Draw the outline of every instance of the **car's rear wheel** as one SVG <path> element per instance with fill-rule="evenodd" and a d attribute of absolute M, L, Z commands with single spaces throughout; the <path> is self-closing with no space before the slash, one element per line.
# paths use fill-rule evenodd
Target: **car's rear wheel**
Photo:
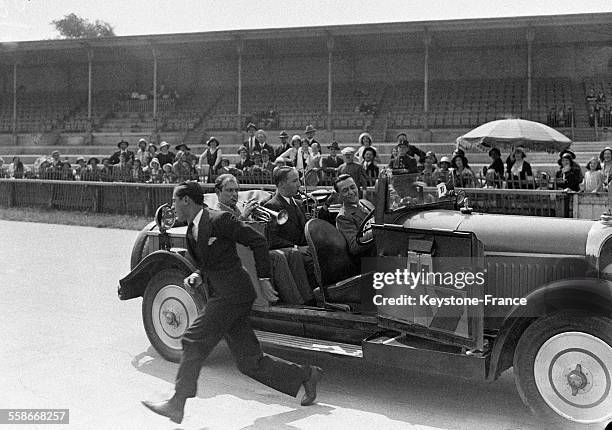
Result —
<path fill-rule="evenodd" d="M 612 319 L 601 316 L 591 316 L 576 312 L 565 311 L 540 318 L 528 327 L 519 340 L 514 356 L 514 371 L 519 393 L 524 403 L 535 413 L 557 422 L 590 424 L 610 421 L 612 417 Z"/>
<path fill-rule="evenodd" d="M 205 298 L 199 295 L 192 295 L 183 287 L 184 273 L 175 269 L 167 269 L 159 272 L 151 278 L 145 291 L 142 307 L 143 319 L 146 333 L 152 345 L 159 354 L 166 359 L 173 362 L 181 361 L 182 349 L 181 338 L 186 329 L 191 325 L 205 305 Z"/>

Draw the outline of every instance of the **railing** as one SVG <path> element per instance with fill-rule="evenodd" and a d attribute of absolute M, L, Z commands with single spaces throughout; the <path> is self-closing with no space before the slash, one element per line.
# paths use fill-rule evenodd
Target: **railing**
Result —
<path fill-rule="evenodd" d="M 9 207 L 37 207 L 108 213 L 130 214 L 152 217 L 155 209 L 160 205 L 171 201 L 173 184 L 114 183 L 78 181 L 50 181 L 35 179 L 0 179 L 0 206 Z M 580 215 L 593 213 L 574 206 L 580 203 L 579 199 L 562 191 L 546 190 L 510 190 L 465 188 L 470 204 L 476 212 L 496 213 L 553 217 L 572 217 L 573 212 Z M 264 189 L 272 191 L 276 188 L 269 184 L 248 184 L 246 178 L 241 178 L 241 189 Z M 589 195 L 589 205 L 594 206 L 593 200 L 597 200 L 599 205 L 605 207 L 608 203 L 608 193 Z M 213 184 L 201 184 L 209 192 L 213 192 Z M 374 187 L 370 187 L 367 195 L 373 195 Z M 595 217 L 587 215 L 587 219 L 599 217 L 599 211 Z M 428 192 L 436 192 L 433 187 Z"/>

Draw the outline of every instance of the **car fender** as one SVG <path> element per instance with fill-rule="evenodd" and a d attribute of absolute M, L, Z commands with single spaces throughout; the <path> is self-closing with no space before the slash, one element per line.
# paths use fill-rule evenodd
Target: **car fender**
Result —
<path fill-rule="evenodd" d="M 531 292 L 526 298 L 527 304 L 513 307 L 504 319 L 491 351 L 491 359 L 487 379 L 492 380 L 497 379 L 502 372 L 512 366 L 514 351 L 516 345 L 523 332 L 534 320 L 545 315 L 568 309 L 583 310 L 595 315 L 612 316 L 612 282 L 606 280 L 593 278 L 585 278 L 583 279 L 569 279 L 556 281 Z"/>
<path fill-rule="evenodd" d="M 148 233 L 156 227 L 156 222 L 152 221 L 147 225 L 139 232 L 133 245 L 130 260 L 130 270 L 134 270 L 134 269 L 140 262 L 142 258 L 143 251 L 147 241 Z"/>
<path fill-rule="evenodd" d="M 183 272 L 187 276 L 197 270 L 192 261 L 177 253 L 163 250 L 160 250 L 147 255 L 130 273 L 119 281 L 118 294 L 120 300 L 126 300 L 143 296 L 144 292 L 149 281 L 154 275 L 162 270 L 171 268 L 175 268 Z"/>

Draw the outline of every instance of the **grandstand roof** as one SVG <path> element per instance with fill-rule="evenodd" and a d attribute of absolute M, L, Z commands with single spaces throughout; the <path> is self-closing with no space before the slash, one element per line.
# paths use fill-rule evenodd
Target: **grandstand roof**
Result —
<path fill-rule="evenodd" d="M 410 22 L 267 29 L 131 36 L 91 39 L 52 40 L 0 43 L 0 62 L 11 64 L 16 61 L 27 64 L 41 64 L 75 62 L 86 62 L 85 48 L 90 47 L 94 50 L 96 58 L 111 61 L 123 58 L 151 58 L 150 47 L 154 46 L 162 58 L 181 58 L 194 55 L 211 58 L 236 55 L 236 42 L 244 39 L 246 55 L 263 55 L 273 52 L 278 55 L 297 54 L 321 54 L 327 51 L 326 39 L 331 35 L 334 39 L 334 51 L 367 52 L 418 50 L 422 49 L 424 32 L 428 32 L 432 37 L 432 47 L 472 47 L 525 45 L 527 29 L 534 29 L 534 44 L 571 44 L 575 43 L 608 44 L 612 41 L 612 13 L 565 15 Z"/>

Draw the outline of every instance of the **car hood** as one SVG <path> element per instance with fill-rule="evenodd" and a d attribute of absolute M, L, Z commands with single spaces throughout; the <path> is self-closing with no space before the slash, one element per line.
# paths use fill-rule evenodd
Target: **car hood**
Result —
<path fill-rule="evenodd" d="M 449 210 L 440 210 L 413 214 L 403 221 L 403 227 L 426 229 L 441 229 L 453 231 L 473 232 L 483 244 L 486 252 L 512 252 L 558 254 L 585 255 L 588 235 L 596 221 L 547 217 L 503 215 L 475 213 L 468 215 Z"/>

